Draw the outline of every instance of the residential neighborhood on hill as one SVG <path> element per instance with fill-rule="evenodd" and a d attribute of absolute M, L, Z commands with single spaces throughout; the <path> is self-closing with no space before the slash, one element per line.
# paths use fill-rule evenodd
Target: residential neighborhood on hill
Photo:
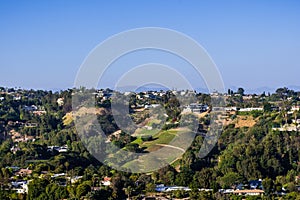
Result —
<path fill-rule="evenodd" d="M 58 92 L 9 88 L 0 87 L 0 136 L 1 140 L 0 149 L 0 185 L 0 199 L 164 199 L 295 199 L 299 198 L 300 184 L 300 163 L 299 158 L 300 134 L 300 92 L 279 87 L 274 94 L 245 94 L 241 88 L 235 92 L 230 90 L 225 94 L 207 94 L 188 91 L 152 91 L 121 93 L 108 89 L 71 89 Z M 181 119 L 190 119 L 193 115 L 198 122 L 194 140 L 190 147 L 179 157 L 170 161 L 170 165 L 148 173 L 133 173 L 117 170 L 98 160 L 91 153 L 78 136 L 74 123 L 75 118 L 89 114 L 96 115 L 101 128 L 108 139 L 104 141 L 128 152 L 127 154 L 112 153 L 108 151 L 101 152 L 119 161 L 125 166 L 131 165 L 127 157 L 132 152 L 152 153 L 162 148 L 181 149 L 169 143 L 183 131 L 189 131 L 179 127 Z M 129 114 L 136 126 L 131 135 L 118 128 L 111 110 L 111 103 L 116 92 L 129 98 Z M 197 155 L 210 129 L 212 113 L 223 111 L 221 118 L 223 125 L 222 132 L 215 146 L 207 156 L 201 158 Z M 83 91 L 93 94 L 95 98 L 95 112 L 88 108 L 72 109 L 72 96 Z M 214 109 L 210 99 L 217 95 L 221 96 L 227 101 L 223 108 Z M 179 104 L 181 98 L 187 98 L 185 106 Z M 164 112 L 155 112 L 158 108 Z M 85 129 L 89 133 L 88 125 Z"/>

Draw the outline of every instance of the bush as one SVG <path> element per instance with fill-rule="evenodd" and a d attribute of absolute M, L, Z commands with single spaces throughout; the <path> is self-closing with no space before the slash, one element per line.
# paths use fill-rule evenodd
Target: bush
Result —
<path fill-rule="evenodd" d="M 141 139 L 144 141 L 150 141 L 154 138 L 150 135 L 144 135 L 146 136 L 142 136 Z"/>

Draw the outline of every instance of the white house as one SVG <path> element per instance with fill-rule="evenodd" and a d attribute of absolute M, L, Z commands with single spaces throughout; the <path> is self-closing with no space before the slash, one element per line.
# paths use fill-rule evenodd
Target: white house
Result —
<path fill-rule="evenodd" d="M 254 196 L 263 195 L 264 193 L 264 191 L 263 190 L 255 189 L 253 190 L 237 190 L 233 191 L 233 194 L 241 195 L 245 195 Z"/>
<path fill-rule="evenodd" d="M 111 184 L 111 178 L 109 177 L 103 177 L 105 178 L 101 181 L 102 185 L 106 186 L 110 186 Z"/>
<path fill-rule="evenodd" d="M 263 108 L 258 108 L 260 107 L 256 108 L 252 107 L 250 108 L 240 108 L 239 111 L 241 112 L 245 112 L 258 111 L 263 111 Z"/>
<path fill-rule="evenodd" d="M 293 106 L 291 107 L 291 111 L 295 112 L 293 111 L 299 111 L 300 110 L 300 106 Z"/>

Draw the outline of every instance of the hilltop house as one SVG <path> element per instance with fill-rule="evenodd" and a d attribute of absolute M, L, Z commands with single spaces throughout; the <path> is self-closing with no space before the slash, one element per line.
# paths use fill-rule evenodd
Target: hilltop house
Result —
<path fill-rule="evenodd" d="M 183 112 L 184 113 L 188 113 L 192 112 L 195 113 L 199 113 L 206 112 L 209 108 L 209 106 L 204 104 L 203 104 L 192 103 L 184 107 Z"/>

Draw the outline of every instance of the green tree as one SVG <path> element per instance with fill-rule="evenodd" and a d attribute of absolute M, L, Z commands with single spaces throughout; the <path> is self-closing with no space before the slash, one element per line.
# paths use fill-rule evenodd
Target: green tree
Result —
<path fill-rule="evenodd" d="M 77 198 L 79 198 L 87 194 L 87 193 L 91 191 L 91 187 L 88 183 L 84 182 L 80 184 L 79 184 L 76 189 L 76 194 Z"/>
<path fill-rule="evenodd" d="M 233 188 L 233 186 L 237 184 L 241 181 L 242 181 L 242 179 L 240 175 L 238 173 L 234 172 L 230 172 L 224 175 L 224 176 L 219 178 L 219 183 L 222 187 L 223 188 Z"/>
<path fill-rule="evenodd" d="M 244 89 L 242 88 L 238 88 L 237 93 L 238 95 L 239 93 L 242 97 L 244 94 Z"/>
<path fill-rule="evenodd" d="M 130 199 L 130 197 L 133 191 L 133 188 L 130 186 L 129 186 L 124 189 L 126 196 L 127 194 L 128 199 Z"/>
<path fill-rule="evenodd" d="M 273 192 L 274 188 L 274 184 L 273 180 L 267 177 L 268 178 L 265 178 L 262 182 L 263 187 L 266 194 L 269 195 Z"/>
<path fill-rule="evenodd" d="M 146 191 L 149 192 L 155 192 L 156 185 L 153 183 L 149 183 L 147 184 L 146 185 Z"/>
<path fill-rule="evenodd" d="M 45 192 L 45 190 L 47 186 L 49 183 L 47 180 L 43 179 L 35 179 L 31 181 L 30 181 L 28 185 L 28 191 L 27 200 L 32 200 L 39 199 L 37 198 L 41 195 L 48 195 Z"/>

